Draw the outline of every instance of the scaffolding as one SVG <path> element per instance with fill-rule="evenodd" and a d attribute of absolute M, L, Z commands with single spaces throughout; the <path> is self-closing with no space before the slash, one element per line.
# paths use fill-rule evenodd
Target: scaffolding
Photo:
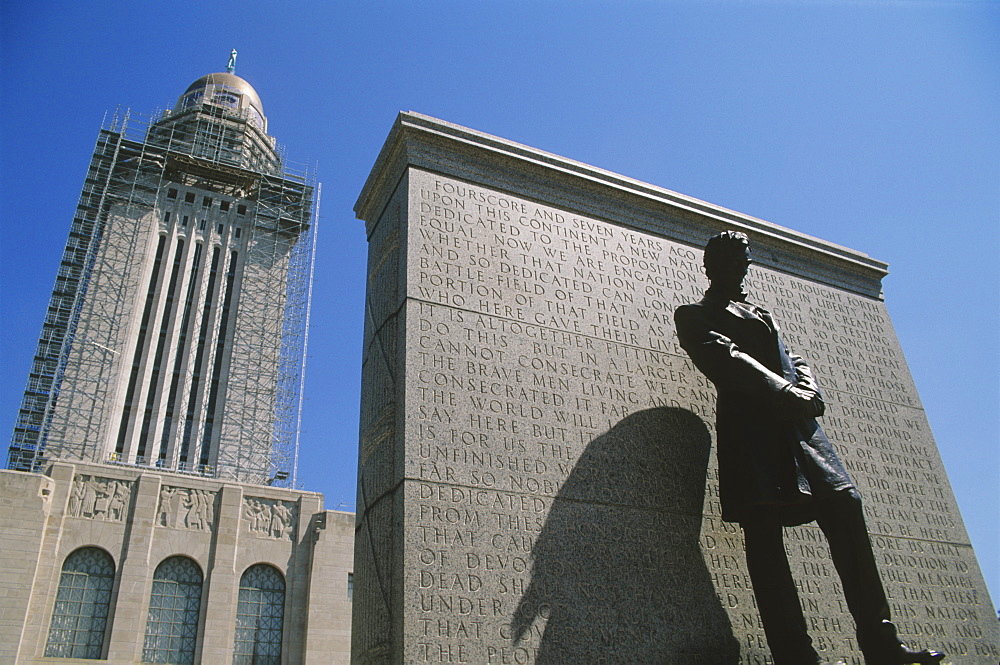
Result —
<path fill-rule="evenodd" d="M 251 236 L 247 245 L 237 318 L 245 334 L 234 337 L 229 369 L 229 377 L 222 437 L 215 462 L 222 477 L 236 477 L 245 482 L 290 485 L 296 480 L 298 411 L 301 407 L 301 375 L 304 370 L 307 321 L 315 231 L 312 221 L 314 174 L 311 170 L 293 171 L 287 168 L 281 177 L 264 175 L 258 185 Z M 260 422 L 274 422 L 273 428 L 260 428 Z"/>
<path fill-rule="evenodd" d="M 123 340 L 123 322 L 129 319 L 130 262 L 121 258 L 138 255 L 143 216 L 136 211 L 150 205 L 147 195 L 159 182 L 155 160 L 145 160 L 143 144 L 125 140 L 124 133 L 130 122 L 129 111 L 118 110 L 101 128 L 64 250 L 14 430 L 7 468 L 38 471 L 50 439 L 57 438 L 59 458 L 82 461 L 94 457 L 93 445 L 99 440 L 117 361 L 116 356 Z M 111 210 L 116 201 L 127 206 L 112 218 Z M 99 287 L 93 283 L 96 274 L 103 276 Z"/>
<path fill-rule="evenodd" d="M 53 458 L 137 465 L 261 484 L 292 485 L 297 475 L 297 437 L 315 242 L 314 167 L 291 167 L 275 143 L 248 112 L 206 103 L 157 114 L 155 122 L 122 109 L 104 120 L 60 265 L 11 442 L 7 468 L 37 471 Z M 188 204 L 201 221 L 183 214 Z"/>

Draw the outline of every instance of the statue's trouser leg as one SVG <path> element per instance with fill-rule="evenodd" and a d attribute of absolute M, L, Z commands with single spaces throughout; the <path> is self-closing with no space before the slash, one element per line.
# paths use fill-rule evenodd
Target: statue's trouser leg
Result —
<path fill-rule="evenodd" d="M 856 490 L 852 488 L 836 492 L 830 499 L 819 502 L 817 522 L 826 535 L 830 547 L 832 559 L 842 582 L 846 602 L 855 622 L 860 637 L 867 632 L 876 631 L 882 621 L 890 619 L 890 611 L 866 526 L 860 496 Z"/>
<path fill-rule="evenodd" d="M 779 524 L 761 523 L 743 523 L 746 546 L 746 558 L 755 596 L 769 646 L 776 665 L 810 665 L 818 662 L 818 655 L 812 646 L 783 544 L 782 528 Z"/>

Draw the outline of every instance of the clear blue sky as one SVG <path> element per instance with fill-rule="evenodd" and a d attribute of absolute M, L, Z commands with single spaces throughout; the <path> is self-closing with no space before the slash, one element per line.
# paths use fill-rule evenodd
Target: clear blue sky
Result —
<path fill-rule="evenodd" d="M 121 103 L 143 113 L 171 106 L 193 79 L 224 68 L 230 49 L 239 49 L 238 73 L 255 86 L 263 101 L 271 130 L 295 161 L 318 160 L 323 193 L 300 472 L 304 488 L 325 492 L 328 507 L 354 503 L 365 255 L 364 225 L 353 217 L 353 204 L 398 110 L 413 110 L 533 146 L 750 214 L 869 254 L 891 264 L 883 290 L 995 602 L 1000 602 L 1000 445 L 1000 276 L 1000 3 L 983 1 L 791 2 L 550 1 L 92 2 L 5 0 L 0 7 L 0 235 L 3 361 L 0 371 L 0 420 L 12 426 L 58 262 L 103 113 Z"/>

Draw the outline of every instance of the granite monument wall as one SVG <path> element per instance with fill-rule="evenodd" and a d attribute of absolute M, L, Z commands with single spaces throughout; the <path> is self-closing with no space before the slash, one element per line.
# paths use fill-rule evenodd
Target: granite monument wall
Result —
<path fill-rule="evenodd" d="M 671 316 L 676 306 L 699 299 L 708 284 L 701 268 L 701 248 L 709 236 L 727 227 L 749 233 L 756 258 L 746 283 L 751 299 L 773 312 L 787 345 L 810 361 L 830 406 L 821 423 L 865 498 L 869 525 L 897 625 L 910 645 L 939 647 L 961 663 L 995 663 L 1000 652 L 996 616 L 880 292 L 886 265 L 857 252 L 662 189 L 418 114 L 400 114 L 355 208 L 370 237 L 361 418 L 352 659 L 356 663 L 675 663 L 711 665 L 770 662 L 745 565 L 740 528 L 721 521 L 713 444 L 715 391 L 678 346 Z M 861 663 L 835 571 L 820 529 L 812 525 L 790 529 L 785 539 L 812 634 L 823 657 Z"/>

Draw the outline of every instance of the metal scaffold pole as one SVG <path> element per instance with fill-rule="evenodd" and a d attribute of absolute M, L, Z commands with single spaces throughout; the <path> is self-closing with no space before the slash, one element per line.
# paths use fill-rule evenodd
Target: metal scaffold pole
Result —
<path fill-rule="evenodd" d="M 317 183 L 313 219 L 305 316 L 299 381 L 298 400 L 294 440 L 291 488 L 298 488 L 298 469 L 299 449 L 301 438 L 301 429 L 309 333 L 313 284 L 315 269 L 315 258 L 320 217 L 320 208 L 322 187 L 322 183 Z"/>

